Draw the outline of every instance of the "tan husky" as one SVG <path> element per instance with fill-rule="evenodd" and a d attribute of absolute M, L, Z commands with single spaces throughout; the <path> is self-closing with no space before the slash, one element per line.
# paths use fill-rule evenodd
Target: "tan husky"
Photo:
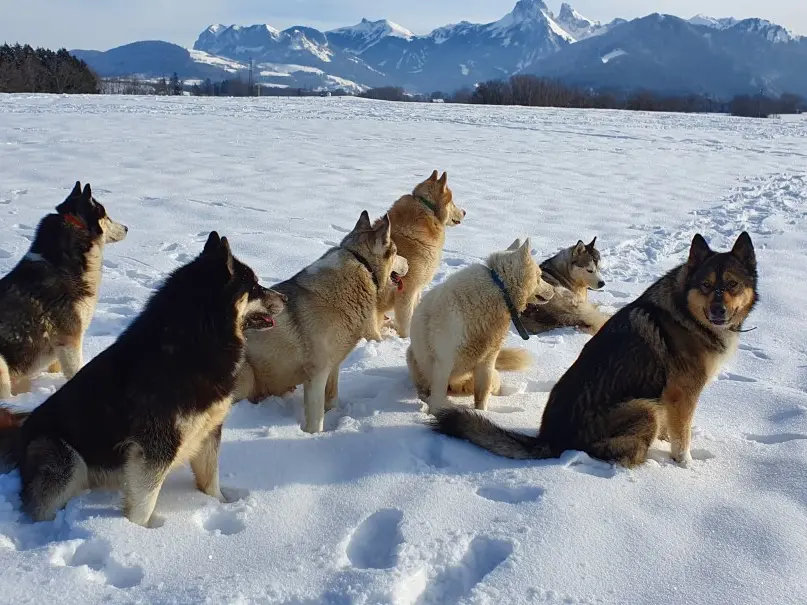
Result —
<path fill-rule="evenodd" d="M 388 283 L 393 273 L 407 275 L 407 260 L 396 255 L 396 247 L 391 237 L 391 225 L 389 215 L 372 225 L 368 213 L 364 211 L 353 229 L 338 246 L 328 251 L 316 262 L 272 289 L 287 297 L 286 312 L 277 317 L 275 328 L 269 331 L 247 332 L 246 361 L 238 378 L 236 399 L 246 398 L 256 402 L 266 397 L 286 394 L 300 384 L 304 384 L 305 432 L 314 433 L 322 431 L 325 411 L 331 407 L 338 393 L 338 377 L 340 365 L 362 337 L 376 313 L 379 289 Z"/>
<path fill-rule="evenodd" d="M 489 394 L 500 394 L 500 378 L 497 370 L 524 370 L 532 361 L 526 350 L 502 349 L 513 314 L 523 312 L 527 305 L 549 302 L 553 295 L 553 288 L 542 280 L 540 268 L 530 255 L 529 238 L 523 245 L 517 239 L 508 250 L 490 255 L 486 265 L 475 264 L 456 273 L 427 293 L 415 311 L 412 324 L 411 344 L 407 352 L 407 361 L 411 377 L 421 398 L 428 403 L 430 413 L 434 414 L 447 404 L 447 395 L 474 395 L 475 409 L 486 410 Z M 508 297 L 514 309 L 510 311 Z"/>
<path fill-rule="evenodd" d="M 370 324 L 367 335 L 368 340 L 382 340 L 380 328 L 386 324 L 385 313 L 394 309 L 395 315 L 394 326 L 399 336 L 405 338 L 409 336 L 412 315 L 424 289 L 432 280 L 440 264 L 445 238 L 445 227 L 459 225 L 466 214 L 465 210 L 459 208 L 454 204 L 452 192 L 447 185 L 447 173 L 438 178 L 438 172 L 434 171 L 429 178 L 415 187 L 411 195 L 405 195 L 396 201 L 388 212 L 392 225 L 392 239 L 396 244 L 399 255 L 407 259 L 409 271 L 405 279 L 395 278 L 396 283 L 381 290 L 379 300 L 377 322 Z"/>

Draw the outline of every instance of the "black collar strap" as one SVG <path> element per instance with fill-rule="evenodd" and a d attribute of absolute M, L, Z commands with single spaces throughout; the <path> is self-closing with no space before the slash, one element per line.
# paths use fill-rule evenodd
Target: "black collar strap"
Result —
<path fill-rule="evenodd" d="M 364 266 L 370 274 L 372 278 L 374 285 L 377 290 L 379 289 L 379 283 L 377 278 L 371 266 L 367 260 L 362 256 L 356 252 L 352 250 L 345 248 L 345 250 L 354 256 L 356 260 Z"/>
<path fill-rule="evenodd" d="M 530 336 L 520 319 L 518 310 L 516 308 L 502 280 L 494 270 L 489 268 L 490 273 L 493 280 L 501 291 L 511 317 L 512 322 L 521 338 L 524 340 L 529 340 Z"/>
<path fill-rule="evenodd" d="M 427 208 L 436 216 L 437 214 L 437 206 L 431 201 L 426 198 L 421 196 L 417 196 L 416 199 L 419 201 Z"/>

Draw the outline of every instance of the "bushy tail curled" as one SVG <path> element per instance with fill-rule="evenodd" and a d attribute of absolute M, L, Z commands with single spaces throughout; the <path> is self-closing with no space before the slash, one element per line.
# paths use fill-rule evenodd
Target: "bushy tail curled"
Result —
<path fill-rule="evenodd" d="M 497 370 L 506 371 L 522 371 L 527 369 L 533 364 L 533 358 L 527 350 L 523 349 L 501 349 L 498 354 L 495 366 Z"/>

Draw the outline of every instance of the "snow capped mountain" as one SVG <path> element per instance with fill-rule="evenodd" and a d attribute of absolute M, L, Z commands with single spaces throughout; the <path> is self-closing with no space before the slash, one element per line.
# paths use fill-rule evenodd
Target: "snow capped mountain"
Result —
<path fill-rule="evenodd" d="M 619 18 L 605 24 L 586 18 L 565 1 L 555 16 L 542 0 L 518 0 L 512 10 L 496 22 L 478 24 L 465 21 L 440 27 L 421 37 L 392 21 L 363 19 L 355 25 L 325 32 L 298 25 L 281 31 L 263 23 L 250 26 L 213 24 L 200 34 L 191 52 L 170 44 L 160 50 L 150 41 L 104 52 L 78 51 L 102 75 L 121 75 L 125 73 L 155 73 L 162 75 L 177 71 L 183 78 L 214 73 L 226 78 L 246 71 L 252 58 L 255 78 L 279 86 L 335 87 L 342 81 L 352 90 L 389 84 L 420 92 L 450 91 L 517 74 L 544 74 L 591 86 L 701 92 L 724 95 L 751 89 L 807 91 L 807 39 L 793 35 L 785 28 L 762 19 L 711 18 L 700 14 L 686 21 L 669 15 L 655 14 L 628 22 Z"/>
<path fill-rule="evenodd" d="M 577 40 L 582 40 L 592 36 L 604 33 L 609 28 L 598 21 L 594 21 L 585 17 L 578 12 L 567 3 L 563 3 L 555 20 L 558 24 L 562 28 Z"/>
<path fill-rule="evenodd" d="M 326 32 L 327 38 L 335 45 L 343 49 L 357 54 L 361 54 L 387 37 L 399 38 L 408 41 L 415 37 L 413 33 L 399 25 L 388 20 L 370 21 L 363 18 L 360 23 L 356 25 L 337 29 Z"/>
<path fill-rule="evenodd" d="M 688 20 L 691 23 L 695 25 L 699 25 L 721 30 L 734 26 L 738 21 L 737 19 L 731 17 L 725 18 L 716 18 L 701 14 L 698 14 Z"/>

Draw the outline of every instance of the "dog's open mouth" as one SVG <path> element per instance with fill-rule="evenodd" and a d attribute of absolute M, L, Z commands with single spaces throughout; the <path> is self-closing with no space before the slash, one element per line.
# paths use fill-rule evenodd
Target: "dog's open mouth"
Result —
<path fill-rule="evenodd" d="M 398 291 L 402 291 L 404 287 L 403 277 L 397 273 L 393 271 L 390 276 L 390 280 L 392 284 L 396 287 Z"/>
<path fill-rule="evenodd" d="M 264 313 L 253 313 L 246 316 L 243 323 L 244 329 L 249 330 L 261 331 L 270 329 L 275 326 L 275 320 L 271 315 Z"/>
<path fill-rule="evenodd" d="M 460 219 L 452 219 L 452 224 L 456 226 L 456 225 L 460 225 L 462 222 L 462 220 Z"/>

